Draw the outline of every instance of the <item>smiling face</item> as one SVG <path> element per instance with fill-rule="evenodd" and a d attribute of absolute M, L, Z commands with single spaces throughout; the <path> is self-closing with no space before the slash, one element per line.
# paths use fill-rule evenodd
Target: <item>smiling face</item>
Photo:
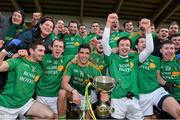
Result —
<path fill-rule="evenodd" d="M 64 22 L 62 20 L 58 20 L 55 26 L 55 27 L 58 31 L 62 31 L 62 30 L 64 27 Z"/>
<path fill-rule="evenodd" d="M 133 23 L 131 22 L 129 22 L 125 24 L 124 28 L 125 26 L 124 30 L 125 28 L 125 31 L 131 33 L 129 32 L 133 32 L 134 26 L 133 28 Z"/>
<path fill-rule="evenodd" d="M 22 15 L 18 12 L 14 12 L 12 16 L 12 23 L 18 25 L 22 23 L 23 19 Z"/>
<path fill-rule="evenodd" d="M 55 58 L 59 58 L 64 51 L 64 45 L 63 41 L 55 40 L 53 43 L 52 47 L 51 50 L 52 48 L 52 53 Z"/>
<path fill-rule="evenodd" d="M 53 27 L 54 25 L 52 21 L 46 20 L 48 21 L 46 21 L 42 24 L 40 24 L 40 28 L 42 36 L 47 37 L 45 36 L 51 35 L 49 34 L 53 31 Z"/>
<path fill-rule="evenodd" d="M 162 54 L 164 60 L 172 60 L 173 56 L 174 58 L 175 52 L 175 47 L 173 43 L 165 43 L 164 45 L 163 43 L 162 49 L 161 47 L 160 51 Z"/>
<path fill-rule="evenodd" d="M 178 33 L 178 25 L 174 24 L 175 25 L 170 25 L 169 30 L 169 34 L 172 35 Z"/>
<path fill-rule="evenodd" d="M 100 31 L 100 27 L 98 23 L 93 23 L 91 27 L 91 32 L 94 33 L 99 34 Z"/>
<path fill-rule="evenodd" d="M 90 57 L 90 50 L 87 48 L 81 48 L 79 52 L 78 51 L 78 56 L 79 62 L 83 65 L 87 64 Z"/>
<path fill-rule="evenodd" d="M 36 45 L 38 46 L 34 49 L 30 48 L 30 52 L 31 56 L 34 61 L 38 62 L 42 61 L 42 59 L 44 55 L 45 51 L 45 47 L 42 45 Z"/>
<path fill-rule="evenodd" d="M 76 33 L 78 30 L 77 23 L 70 23 L 69 26 L 69 31 L 71 35 L 76 34 Z"/>
<path fill-rule="evenodd" d="M 178 49 L 176 50 L 180 49 L 180 36 L 175 36 L 177 37 L 172 37 L 171 40 L 174 44 L 175 45 L 175 49 Z"/>
<path fill-rule="evenodd" d="M 122 39 L 121 41 L 120 39 L 119 45 L 118 49 L 119 47 L 119 55 L 123 56 L 127 56 L 130 50 L 130 41 L 127 39 Z"/>

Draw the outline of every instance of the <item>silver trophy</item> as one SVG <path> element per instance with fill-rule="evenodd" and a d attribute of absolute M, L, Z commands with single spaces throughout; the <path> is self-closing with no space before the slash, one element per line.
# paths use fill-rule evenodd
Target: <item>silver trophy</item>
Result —
<path fill-rule="evenodd" d="M 112 91 L 112 88 L 113 90 L 115 83 L 114 85 L 115 81 L 114 78 L 106 76 L 97 76 L 93 79 L 92 84 L 93 82 L 93 87 L 97 90 L 101 91 L 102 92 L 108 92 Z M 110 106 L 103 102 L 101 102 L 100 105 L 97 106 L 96 111 L 97 116 L 101 118 L 106 118 L 110 116 L 110 115 L 113 111 L 113 110 Z"/>

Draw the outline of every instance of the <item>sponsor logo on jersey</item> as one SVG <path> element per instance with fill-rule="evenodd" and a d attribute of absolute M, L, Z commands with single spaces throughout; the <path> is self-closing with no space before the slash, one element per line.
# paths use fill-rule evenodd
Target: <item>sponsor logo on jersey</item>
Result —
<path fill-rule="evenodd" d="M 149 66 L 149 68 L 153 69 L 157 66 L 153 63 L 150 63 Z"/>
<path fill-rule="evenodd" d="M 79 46 L 80 45 L 79 42 L 75 42 L 74 45 L 75 46 Z"/>
<path fill-rule="evenodd" d="M 58 71 L 62 71 L 64 68 L 64 66 L 60 65 L 58 67 Z"/>
<path fill-rule="evenodd" d="M 119 38 L 120 37 L 115 37 L 114 39 L 116 42 Z"/>
<path fill-rule="evenodd" d="M 99 70 L 103 70 L 104 68 L 104 66 L 102 65 L 100 65 L 98 66 Z"/>
<path fill-rule="evenodd" d="M 173 77 L 180 75 L 180 72 L 176 71 L 174 71 L 173 73 L 172 71 L 172 76 L 175 76 Z"/>

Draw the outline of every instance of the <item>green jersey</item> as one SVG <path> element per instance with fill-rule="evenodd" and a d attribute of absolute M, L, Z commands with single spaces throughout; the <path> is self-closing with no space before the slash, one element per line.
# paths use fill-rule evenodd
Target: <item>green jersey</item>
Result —
<path fill-rule="evenodd" d="M 53 32 L 50 34 L 50 39 L 54 40 L 57 39 L 62 39 L 64 36 L 64 34 L 60 33 L 57 35 Z"/>
<path fill-rule="evenodd" d="M 4 90 L 0 96 L 0 106 L 2 106 L 8 108 L 19 108 L 21 107 L 29 101 L 32 97 L 35 91 L 35 86 L 42 74 L 42 69 L 39 63 L 34 63 L 36 62 L 29 61 L 25 58 L 18 58 L 16 59 L 10 59 L 6 62 L 8 62 L 9 69 L 8 67 L 9 74 L 8 72 L 8 78 Z"/>
<path fill-rule="evenodd" d="M 75 55 L 71 55 L 65 56 L 61 55 L 60 58 L 53 58 L 55 57 L 51 54 L 46 54 L 43 58 L 42 62 L 41 62 L 43 69 L 43 75 L 37 85 L 37 91 L 36 89 L 37 96 L 55 97 L 57 97 L 59 91 L 61 86 L 62 75 L 66 65 L 74 56 Z"/>
<path fill-rule="evenodd" d="M 175 87 L 170 93 L 176 100 L 180 101 L 180 87 L 179 89 L 180 83 L 180 62 L 175 58 L 171 61 L 167 61 L 163 60 L 161 61 L 161 65 L 160 69 L 161 75 L 163 78 L 165 80 L 178 85 L 178 87 Z"/>
<path fill-rule="evenodd" d="M 135 42 L 137 39 L 138 38 L 141 36 L 140 32 L 132 32 L 129 38 L 131 39 L 131 49 L 135 49 Z M 157 40 L 156 39 L 156 33 L 154 32 L 152 32 L 153 41 Z"/>
<path fill-rule="evenodd" d="M 75 89 L 82 95 L 85 95 L 85 89 L 86 85 L 89 81 L 89 78 L 94 78 L 96 76 L 100 76 L 101 74 L 99 70 L 93 63 L 89 62 L 87 66 L 83 67 L 77 64 L 68 63 L 70 64 L 68 64 L 64 73 L 64 75 L 66 75 L 72 78 L 70 80 L 70 85 Z M 90 88 L 89 90 L 89 95 L 90 93 Z"/>
<path fill-rule="evenodd" d="M 131 92 L 138 98 L 139 92 L 138 94 L 137 79 L 137 73 L 139 58 L 139 56 L 137 55 L 132 58 L 128 57 L 127 58 L 123 58 L 117 54 L 112 53 L 110 56 L 105 56 L 105 59 L 109 68 L 110 74 L 111 77 L 115 78 L 115 86 L 112 92 L 111 93 L 111 98 L 122 98 L 126 96 L 128 91 Z"/>
<path fill-rule="evenodd" d="M 139 64 L 138 71 L 138 83 L 139 93 L 146 94 L 153 92 L 155 90 L 160 87 L 157 77 L 157 71 L 160 71 L 160 61 L 159 57 L 157 57 L 150 55 L 143 63 Z"/>
<path fill-rule="evenodd" d="M 64 47 L 65 45 L 64 53 L 62 54 L 67 55 L 73 55 L 77 54 L 79 46 L 83 43 L 83 40 L 81 36 L 77 34 L 73 35 L 65 35 L 64 38 Z"/>
<path fill-rule="evenodd" d="M 117 44 L 117 40 L 118 40 L 123 37 L 128 37 L 131 35 L 127 32 L 112 32 L 114 33 L 110 34 L 110 37 L 109 44 L 111 48 L 115 48 L 119 46 Z"/>
<path fill-rule="evenodd" d="M 103 74 L 101 75 L 106 75 L 106 71 L 107 65 L 105 62 L 104 54 L 100 54 L 97 52 L 92 52 L 89 60 L 94 64 L 97 65 L 97 66 L 101 72 Z"/>
<path fill-rule="evenodd" d="M 94 33 L 89 33 L 91 34 L 88 34 L 84 41 L 84 43 L 90 44 L 91 39 L 96 38 L 96 39 L 100 36 Z"/>

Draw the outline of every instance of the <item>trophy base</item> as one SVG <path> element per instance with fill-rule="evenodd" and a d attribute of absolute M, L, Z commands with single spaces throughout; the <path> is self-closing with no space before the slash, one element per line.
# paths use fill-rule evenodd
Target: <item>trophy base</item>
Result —
<path fill-rule="evenodd" d="M 100 118 L 106 118 L 110 117 L 110 111 L 111 111 L 110 107 L 103 103 L 99 105 L 98 105 L 96 109 L 96 115 Z"/>

